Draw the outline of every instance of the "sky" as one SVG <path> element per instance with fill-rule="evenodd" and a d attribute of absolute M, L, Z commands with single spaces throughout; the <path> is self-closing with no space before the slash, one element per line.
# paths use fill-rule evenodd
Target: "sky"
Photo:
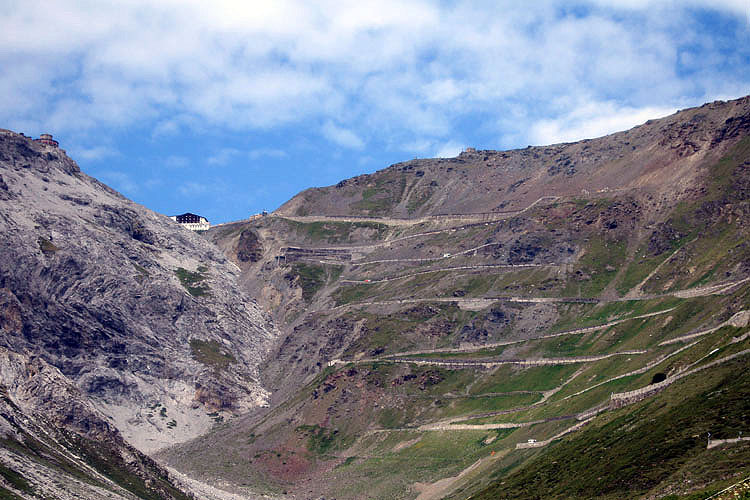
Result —
<path fill-rule="evenodd" d="M 413 158 L 452 157 L 465 148 L 508 149 L 593 138 L 706 102 L 736 98 L 750 93 L 750 0 L 668 0 L 404 1 L 382 0 L 332 1 L 66 0 L 40 1 L 0 0 L 0 127 L 35 136 L 51 132 L 82 170 L 157 212 L 172 215 L 189 211 L 206 216 L 212 223 L 239 220 L 263 210 L 272 211 L 304 188 L 327 185 Z"/>

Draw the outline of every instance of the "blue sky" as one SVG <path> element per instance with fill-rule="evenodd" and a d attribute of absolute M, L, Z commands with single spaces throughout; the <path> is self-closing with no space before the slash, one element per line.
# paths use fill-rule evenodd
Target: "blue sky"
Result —
<path fill-rule="evenodd" d="M 0 0 L 0 127 L 32 135 L 51 132 L 84 170 L 146 206 L 166 215 L 191 211 L 207 216 L 214 223 L 240 219 L 263 209 L 272 210 L 305 187 L 328 185 L 416 157 L 454 156 L 463 148 L 504 149 L 596 137 L 711 100 L 736 98 L 750 93 L 750 0 L 678 1 L 615 0 L 547 1 L 423 1 L 359 0 L 355 2 L 287 0 L 263 1 L 130 0 L 117 2 L 59 0 L 34 2 Z"/>

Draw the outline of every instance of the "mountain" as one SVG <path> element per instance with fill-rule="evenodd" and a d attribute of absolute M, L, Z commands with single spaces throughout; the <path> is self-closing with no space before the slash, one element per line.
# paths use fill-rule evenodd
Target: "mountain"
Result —
<path fill-rule="evenodd" d="M 702 172 L 700 165 L 716 161 L 727 145 L 747 132 L 747 102 L 746 98 L 726 103 L 717 102 L 679 112 L 666 118 L 652 120 L 630 130 L 591 140 L 508 151 L 468 150 L 453 158 L 413 160 L 393 165 L 371 175 L 362 175 L 325 188 L 312 188 L 302 192 L 280 207 L 276 214 L 284 216 L 308 216 L 313 215 L 346 216 L 356 215 L 386 217 L 415 218 L 427 215 L 505 212 L 522 209 L 544 196 L 586 197 L 600 193 L 629 192 L 633 194 L 665 192 L 674 197 L 699 182 L 695 177 Z M 671 201 L 654 198 L 653 203 Z"/>
<path fill-rule="evenodd" d="M 465 151 L 456 158 L 412 160 L 326 187 L 305 190 L 271 214 L 213 228 L 206 236 L 241 270 L 239 285 L 270 313 L 281 334 L 259 370 L 264 386 L 271 391 L 270 408 L 255 411 L 156 456 L 186 473 L 243 492 L 288 493 L 297 498 L 663 498 L 702 498 L 742 479 L 750 472 L 750 451 L 736 436 L 747 432 L 750 291 L 750 96 L 735 101 L 710 103 L 598 139 L 509 151 Z"/>
<path fill-rule="evenodd" d="M 144 454 L 203 434 L 222 419 L 267 403 L 268 394 L 259 381 L 258 366 L 278 334 L 271 320 L 238 285 L 240 270 L 201 236 L 179 227 L 166 217 L 143 208 L 82 172 L 64 151 L 6 130 L 0 130 L 0 353 L 1 433 L 2 491 L 10 498 L 74 498 L 111 498 L 186 498 L 162 468 Z"/>
<path fill-rule="evenodd" d="M 62 150 L 9 131 L 0 132 L 0 498 L 240 499 L 245 498 L 613 498 L 729 498 L 750 472 L 747 423 L 750 418 L 750 97 L 685 110 L 627 131 L 592 140 L 511 151 L 466 151 L 456 158 L 413 160 L 331 186 L 304 191 L 273 213 L 193 233 L 127 199 L 84 173 Z"/>

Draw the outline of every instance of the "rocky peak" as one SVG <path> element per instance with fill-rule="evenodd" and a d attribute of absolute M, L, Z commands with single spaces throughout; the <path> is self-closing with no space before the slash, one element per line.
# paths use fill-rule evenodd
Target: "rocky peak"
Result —
<path fill-rule="evenodd" d="M 132 202 L 80 171 L 77 165 L 63 151 L 8 131 L 0 131 L 0 324 L 0 346 L 19 354 L 34 354 L 68 378 L 127 438 L 146 451 L 175 443 L 202 433 L 214 423 L 213 411 L 228 414 L 264 404 L 267 394 L 258 381 L 257 366 L 277 333 L 254 301 L 237 287 L 238 269 L 213 245 L 162 216 Z"/>

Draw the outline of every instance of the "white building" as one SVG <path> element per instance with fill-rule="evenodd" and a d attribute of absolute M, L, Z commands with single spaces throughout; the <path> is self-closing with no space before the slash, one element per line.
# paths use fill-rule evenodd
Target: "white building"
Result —
<path fill-rule="evenodd" d="M 174 216 L 170 216 L 171 219 L 187 229 L 195 231 L 204 231 L 210 229 L 210 224 L 206 218 L 192 213 L 183 213 L 185 214 Z"/>

